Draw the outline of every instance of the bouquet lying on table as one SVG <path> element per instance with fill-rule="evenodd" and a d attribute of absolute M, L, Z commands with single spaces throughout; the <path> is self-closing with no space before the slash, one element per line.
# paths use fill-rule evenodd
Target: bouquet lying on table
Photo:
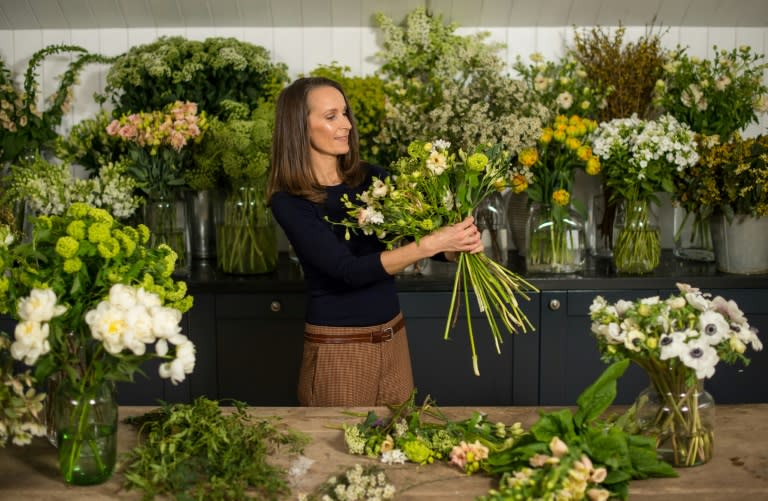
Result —
<path fill-rule="evenodd" d="M 397 160 L 391 165 L 392 175 L 384 179 L 374 179 L 372 186 L 355 201 L 345 197 L 342 201 L 348 209 L 350 219 L 342 222 L 349 230 L 361 230 L 366 234 L 375 234 L 391 248 L 401 242 L 416 241 L 442 226 L 458 223 L 473 212 L 483 199 L 495 191 L 503 189 L 507 183 L 508 154 L 499 145 L 478 147 L 468 153 L 461 150 L 452 152 L 448 141 L 437 140 L 433 142 L 413 141 L 408 148 L 408 155 Z M 470 313 L 470 286 L 474 292 L 479 309 L 486 315 L 498 354 L 502 340 L 499 322 L 510 332 L 527 331 L 532 325 L 520 308 L 516 295 L 529 299 L 525 290 L 537 291 L 535 287 L 517 275 L 483 254 L 459 253 L 445 334 L 447 340 L 460 310 L 460 294 L 465 304 L 474 373 L 480 375 Z"/>

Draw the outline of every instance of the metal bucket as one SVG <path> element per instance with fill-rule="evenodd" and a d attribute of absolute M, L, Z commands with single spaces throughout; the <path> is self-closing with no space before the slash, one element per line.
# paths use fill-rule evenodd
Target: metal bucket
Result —
<path fill-rule="evenodd" d="M 717 267 L 722 272 L 741 274 L 757 274 L 768 273 L 768 217 L 755 218 L 751 216 L 735 215 L 730 224 L 723 214 L 711 217 L 711 228 Z"/>

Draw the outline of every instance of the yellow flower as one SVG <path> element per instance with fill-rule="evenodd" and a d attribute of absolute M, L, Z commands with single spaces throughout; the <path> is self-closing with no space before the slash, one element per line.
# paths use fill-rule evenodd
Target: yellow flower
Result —
<path fill-rule="evenodd" d="M 563 189 L 559 189 L 554 191 L 552 195 L 552 201 L 556 204 L 563 207 L 567 206 L 570 200 L 570 195 L 568 191 Z"/>
<path fill-rule="evenodd" d="M 586 162 L 587 161 L 592 157 L 592 150 L 590 146 L 586 145 L 581 145 L 577 150 L 577 157 L 581 160 Z"/>
<path fill-rule="evenodd" d="M 553 137 L 553 131 L 551 128 L 547 127 L 542 130 L 542 131 L 541 135 L 539 139 L 539 142 L 543 144 L 548 144 L 552 141 Z"/>
<path fill-rule="evenodd" d="M 578 151 L 578 150 L 582 145 L 581 141 L 577 138 L 572 136 L 566 138 L 565 144 L 567 148 L 574 151 Z"/>
<path fill-rule="evenodd" d="M 588 175 L 598 175 L 601 171 L 601 165 L 598 156 L 591 156 L 587 161 L 586 167 L 585 169 Z"/>
<path fill-rule="evenodd" d="M 518 174 L 513 176 L 511 180 L 512 186 L 514 193 L 521 193 L 528 188 L 528 183 L 526 179 L 523 175 Z"/>
<path fill-rule="evenodd" d="M 479 171 L 483 171 L 487 165 L 489 160 L 485 154 L 481 153 L 473 153 L 467 160 L 467 164 L 470 170 Z"/>
<path fill-rule="evenodd" d="M 520 151 L 518 155 L 518 159 L 520 164 L 526 167 L 531 167 L 537 162 L 538 158 L 538 151 L 534 148 L 527 148 Z"/>

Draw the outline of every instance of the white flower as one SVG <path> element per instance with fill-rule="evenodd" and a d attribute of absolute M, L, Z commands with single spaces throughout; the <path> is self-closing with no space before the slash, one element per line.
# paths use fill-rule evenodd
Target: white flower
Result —
<path fill-rule="evenodd" d="M 680 309 L 684 307 L 687 303 L 684 297 L 679 296 L 670 297 L 666 302 L 669 307 L 674 310 Z"/>
<path fill-rule="evenodd" d="M 623 316 L 628 310 L 632 308 L 633 304 L 633 302 L 624 300 L 620 300 L 616 302 L 615 307 L 616 311 L 619 316 Z"/>
<path fill-rule="evenodd" d="M 136 303 L 136 290 L 130 286 L 118 283 L 113 285 L 110 289 L 109 294 L 109 303 L 118 308 L 125 310 L 132 308 Z"/>
<path fill-rule="evenodd" d="M 181 312 L 177 309 L 159 306 L 150 309 L 149 311 L 152 318 L 152 328 L 154 335 L 158 338 L 163 338 L 168 339 L 181 332 L 181 328 L 179 324 L 181 320 L 182 316 Z"/>
<path fill-rule="evenodd" d="M 31 291 L 29 296 L 19 300 L 17 308 L 18 315 L 22 320 L 26 320 L 40 322 L 46 322 L 62 314 L 66 311 L 66 307 L 62 305 L 57 305 L 57 298 L 55 292 L 51 289 L 38 289 L 36 288 Z"/>
<path fill-rule="evenodd" d="M 660 351 L 660 360 L 665 360 L 673 358 L 680 358 L 683 352 L 686 348 L 686 340 L 687 336 L 685 332 L 677 331 L 667 335 L 662 335 L 659 341 Z"/>
<path fill-rule="evenodd" d="M 710 302 L 703 294 L 694 292 L 685 293 L 685 298 L 688 303 L 689 304 L 696 309 L 703 312 L 710 308 Z"/>
<path fill-rule="evenodd" d="M 606 307 L 607 301 L 602 296 L 598 295 L 593 300 L 590 306 L 589 310 L 590 314 L 598 313 Z"/>
<path fill-rule="evenodd" d="M 621 330 L 618 323 L 612 322 L 608 324 L 601 324 L 595 321 L 592 325 L 592 332 L 604 338 L 610 344 L 620 344 L 624 343 L 625 336 L 625 332 Z"/>
<path fill-rule="evenodd" d="M 387 464 L 404 464 L 407 459 L 406 455 L 399 449 L 392 449 L 381 454 L 381 462 Z"/>
<path fill-rule="evenodd" d="M 726 338 L 730 330 L 730 327 L 728 323 L 722 315 L 715 311 L 709 310 L 704 312 L 698 317 L 699 329 L 703 338 L 711 345 L 716 345 Z"/>
<path fill-rule="evenodd" d="M 34 365 L 39 357 L 50 351 L 50 345 L 48 340 L 49 332 L 49 324 L 26 320 L 17 323 L 14 333 L 15 340 L 11 345 L 10 349 L 12 357 L 17 360 L 22 360 L 28 365 Z"/>
<path fill-rule="evenodd" d="M 717 296 L 711 300 L 711 308 L 716 311 L 727 317 L 731 323 L 744 324 L 747 320 L 742 311 L 738 306 L 736 302 L 732 300 L 726 300 L 720 296 Z"/>
<path fill-rule="evenodd" d="M 372 193 L 375 198 L 381 198 L 387 195 L 388 189 L 387 185 L 379 179 L 375 179 L 372 185 Z"/>
<path fill-rule="evenodd" d="M 573 102 L 573 96 L 569 92 L 565 91 L 557 95 L 556 102 L 561 109 L 566 110 L 572 106 Z"/>
<path fill-rule="evenodd" d="M 628 331 L 624 341 L 624 345 L 628 350 L 633 351 L 639 352 L 641 350 L 641 346 L 642 342 L 646 337 L 644 333 L 638 330 L 632 330 Z"/>
<path fill-rule="evenodd" d="M 148 292 L 143 287 L 136 290 L 136 300 L 137 304 L 141 305 L 148 309 L 150 309 L 156 306 L 161 306 L 161 301 L 159 297 L 156 293 Z"/>
<path fill-rule="evenodd" d="M 715 366 L 719 359 L 716 350 L 706 342 L 708 341 L 700 338 L 691 340 L 687 343 L 687 347 L 679 357 L 682 362 L 688 367 L 695 370 L 697 378 L 701 379 L 711 377 L 715 372 Z"/>

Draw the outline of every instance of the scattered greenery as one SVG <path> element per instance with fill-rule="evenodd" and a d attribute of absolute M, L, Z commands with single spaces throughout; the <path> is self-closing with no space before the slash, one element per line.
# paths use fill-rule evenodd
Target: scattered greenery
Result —
<path fill-rule="evenodd" d="M 385 102 L 386 104 L 385 83 L 382 79 L 375 75 L 359 77 L 349 75 L 350 68 L 334 62 L 329 65 L 322 65 L 312 71 L 311 75 L 329 78 L 340 83 L 349 101 L 356 123 L 358 131 L 361 157 L 368 162 L 380 165 L 388 165 L 387 158 L 393 157 L 382 150 L 378 140 L 378 136 L 386 119 Z"/>
<path fill-rule="evenodd" d="M 71 87 L 76 83 L 79 74 L 86 64 L 97 62 L 108 63 L 110 59 L 97 54 L 93 54 L 78 46 L 61 44 L 47 46 L 33 54 L 25 71 L 22 90 L 16 87 L 14 76 L 4 61 L 0 58 L 0 164 L 7 161 L 15 162 L 27 152 L 35 152 L 44 147 L 49 147 L 57 137 L 56 128 L 60 125 L 63 115 L 69 110 L 72 97 Z M 45 99 L 51 103 L 46 110 L 39 110 L 38 81 L 38 69 L 45 59 L 58 54 L 73 54 L 77 56 L 67 65 L 67 70 L 59 77 L 60 81 L 56 91 Z"/>
<path fill-rule="evenodd" d="M 605 106 L 600 108 L 598 115 L 599 121 L 606 121 L 618 118 L 626 118 L 635 114 L 641 119 L 654 117 L 653 94 L 657 80 L 664 76 L 663 66 L 666 60 L 666 51 L 663 47 L 661 38 L 664 32 L 655 30 L 653 26 L 646 29 L 646 33 L 635 41 L 625 42 L 626 27 L 620 25 L 612 34 L 609 29 L 601 27 L 579 30 L 575 30 L 574 47 L 569 51 L 573 58 L 583 67 L 587 79 L 596 88 L 607 92 Z"/>
<path fill-rule="evenodd" d="M 391 160 L 406 154 L 407 145 L 414 140 L 430 140 L 437 137 L 447 140 L 455 147 L 468 150 L 475 145 L 493 143 L 503 144 L 513 155 L 521 148 L 534 145 L 543 120 L 548 118 L 548 111 L 541 105 L 528 99 L 525 82 L 506 75 L 506 61 L 497 54 L 504 45 L 487 42 L 488 32 L 462 36 L 455 33 L 458 26 L 454 23 L 444 24 L 441 16 L 428 14 L 422 6 L 407 14 L 402 26 L 380 13 L 375 18 L 383 34 L 382 50 L 376 55 L 382 66 L 377 73 L 386 83 L 386 116 L 378 141 Z"/>
<path fill-rule="evenodd" d="M 107 134 L 107 128 L 112 120 L 111 114 L 105 110 L 101 110 L 92 117 L 86 118 L 74 125 L 66 136 L 59 136 L 56 141 L 54 150 L 57 157 L 65 162 L 80 165 L 91 175 L 97 174 L 101 167 L 110 163 L 115 163 L 128 154 L 128 144 L 117 137 Z"/>
<path fill-rule="evenodd" d="M 519 424 L 490 423 L 485 414 L 476 412 L 466 419 L 451 422 L 428 396 L 420 407 L 415 404 L 414 395 L 401 406 L 390 406 L 390 417 L 378 416 L 375 411 L 369 411 L 362 422 L 355 425 L 342 425 L 349 453 L 367 455 L 391 463 L 408 461 L 423 464 L 441 460 L 449 461 L 469 474 L 481 472 L 500 477 L 499 486 L 481 500 L 535 499 L 589 499 L 627 498 L 629 482 L 634 479 L 677 476 L 675 470 L 668 464 L 658 459 L 653 438 L 633 434 L 634 418 L 632 409 L 623 415 L 607 415 L 607 410 L 616 397 L 616 382 L 625 371 L 630 361 L 622 360 L 610 365 L 597 380 L 579 395 L 575 412 L 568 408 L 540 413 L 539 419 L 527 431 Z"/>
<path fill-rule="evenodd" d="M 269 456 L 280 446 L 288 446 L 291 452 L 300 452 L 309 441 L 308 437 L 293 430 L 282 430 L 276 420 L 257 419 L 247 413 L 247 405 L 233 400 L 231 412 L 223 412 L 218 402 L 200 396 L 191 404 L 165 404 L 159 409 L 126 421 L 139 427 L 141 443 L 121 458 L 121 469 L 125 477 L 124 488 L 141 490 L 146 501 L 162 495 L 181 501 L 194 499 L 217 500 L 275 500 L 290 492 L 285 470 L 269 463 Z"/>
<path fill-rule="evenodd" d="M 267 50 L 260 46 L 232 38 L 211 37 L 201 41 L 189 40 L 181 36 L 159 37 L 152 43 L 135 46 L 116 58 L 107 75 L 105 92 L 96 98 L 102 102 L 109 100 L 114 106 L 115 116 L 135 111 L 161 109 L 165 106 L 176 101 L 188 101 L 197 103 L 201 110 L 212 116 L 220 115 L 222 101 L 231 100 L 243 103 L 250 108 L 255 108 L 261 99 L 274 97 L 288 79 L 286 64 L 273 63 Z"/>

